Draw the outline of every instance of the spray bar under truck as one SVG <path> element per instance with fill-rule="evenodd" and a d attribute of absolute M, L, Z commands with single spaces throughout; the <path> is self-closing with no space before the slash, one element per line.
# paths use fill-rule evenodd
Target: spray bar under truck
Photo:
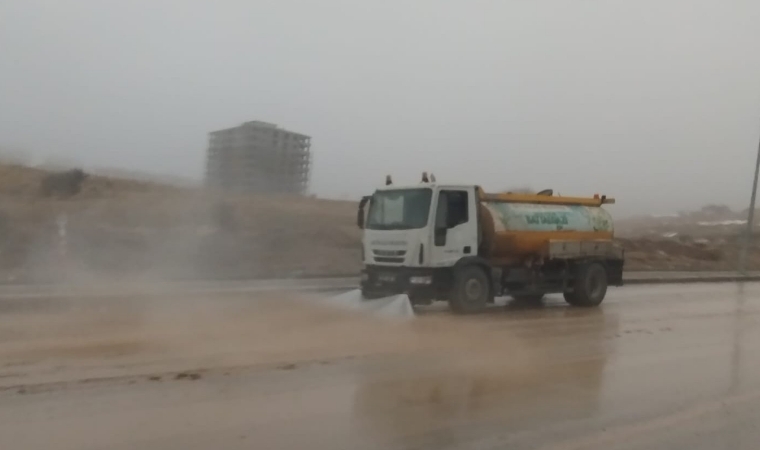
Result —
<path fill-rule="evenodd" d="M 364 299 L 406 293 L 413 304 L 428 304 L 436 300 L 447 301 L 454 312 L 469 313 L 481 311 L 497 296 L 509 295 L 520 300 L 538 300 L 548 293 L 562 293 L 570 305 L 590 307 L 600 305 L 608 287 L 622 285 L 624 252 L 613 243 L 613 221 L 602 205 L 614 203 L 614 199 L 596 195 L 590 198 L 556 196 L 549 190 L 534 194 L 486 194 L 476 185 L 444 185 L 423 175 L 423 182 L 417 185 L 395 186 L 388 177 L 386 185 L 360 201 L 357 224 L 363 229 L 362 251 L 363 265 L 361 288 Z"/>

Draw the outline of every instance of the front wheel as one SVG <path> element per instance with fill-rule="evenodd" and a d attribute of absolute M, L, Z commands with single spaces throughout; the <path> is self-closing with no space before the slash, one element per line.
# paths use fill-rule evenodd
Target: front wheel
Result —
<path fill-rule="evenodd" d="M 604 266 L 599 263 L 592 263 L 579 267 L 574 285 L 574 291 L 564 293 L 565 299 L 569 304 L 574 306 L 587 307 L 594 307 L 599 305 L 603 300 L 606 294 L 608 283 L 607 276 L 607 272 Z"/>
<path fill-rule="evenodd" d="M 456 270 L 453 292 L 449 301 L 450 308 L 456 313 L 463 314 L 469 314 L 482 312 L 491 299 L 493 294 L 491 289 L 489 277 L 481 267 L 472 265 L 460 268 Z"/>

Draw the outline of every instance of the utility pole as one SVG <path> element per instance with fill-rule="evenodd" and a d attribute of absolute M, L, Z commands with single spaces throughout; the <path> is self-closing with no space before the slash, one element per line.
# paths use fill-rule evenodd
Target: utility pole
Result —
<path fill-rule="evenodd" d="M 744 244 L 741 249 L 740 253 L 739 268 L 739 272 L 742 274 L 746 274 L 746 265 L 747 253 L 751 243 L 753 231 L 753 224 L 756 198 L 758 179 L 758 174 L 760 171 L 760 142 L 759 142 L 752 190 L 749 210 L 748 214 L 746 235 L 744 240 Z"/>

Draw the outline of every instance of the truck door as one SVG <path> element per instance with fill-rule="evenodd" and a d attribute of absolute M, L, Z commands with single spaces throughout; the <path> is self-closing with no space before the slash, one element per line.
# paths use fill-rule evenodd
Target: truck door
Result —
<path fill-rule="evenodd" d="M 431 247 L 431 266 L 441 267 L 452 266 L 462 257 L 477 255 L 478 242 L 476 205 L 474 189 L 451 189 L 443 188 L 438 191 Z"/>

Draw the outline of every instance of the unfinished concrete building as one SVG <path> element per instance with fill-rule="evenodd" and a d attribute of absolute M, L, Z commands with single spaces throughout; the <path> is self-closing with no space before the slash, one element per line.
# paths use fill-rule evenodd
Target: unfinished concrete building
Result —
<path fill-rule="evenodd" d="M 228 191 L 258 193 L 278 193 L 305 194 L 308 188 L 311 164 L 311 137 L 283 129 L 274 124 L 252 120 L 236 127 L 209 133 L 209 144 L 207 156 L 206 183 L 208 187 Z"/>

